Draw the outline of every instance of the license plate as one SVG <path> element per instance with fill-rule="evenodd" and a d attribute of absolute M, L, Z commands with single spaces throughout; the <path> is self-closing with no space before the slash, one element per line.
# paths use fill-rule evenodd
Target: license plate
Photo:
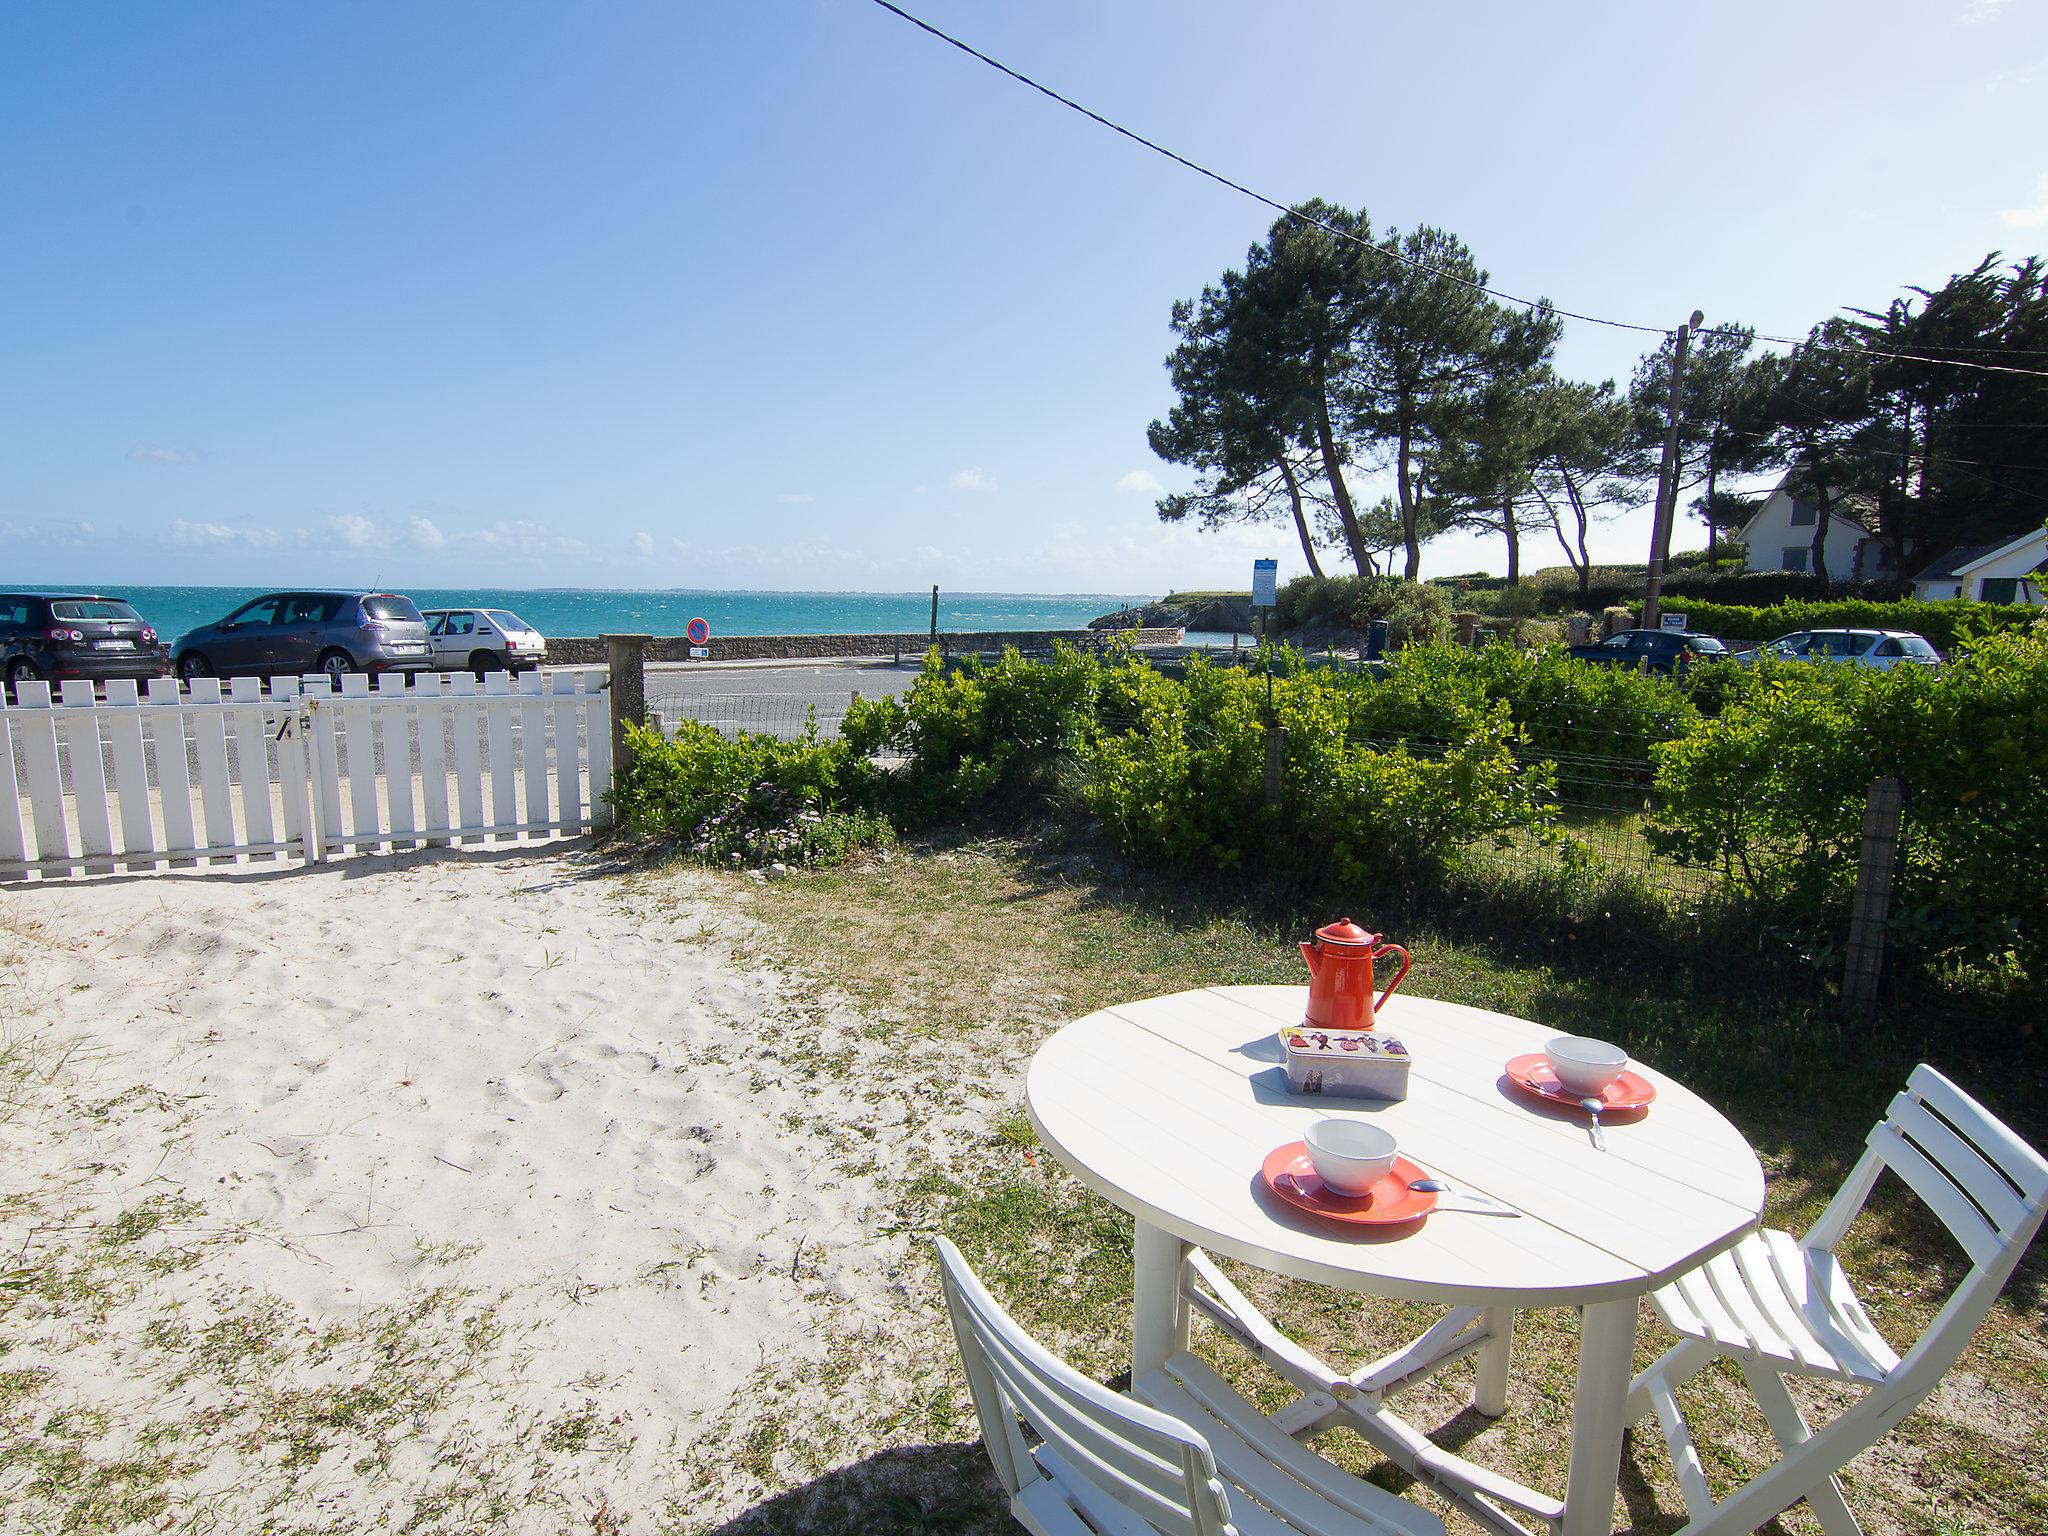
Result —
<path fill-rule="evenodd" d="M 394 644 L 392 648 L 395 652 L 404 653 L 425 652 L 428 648 L 425 642 L 400 642 Z"/>
<path fill-rule="evenodd" d="M 95 641 L 95 649 L 103 651 L 120 651 L 133 650 L 136 643 L 128 639 L 102 639 Z"/>

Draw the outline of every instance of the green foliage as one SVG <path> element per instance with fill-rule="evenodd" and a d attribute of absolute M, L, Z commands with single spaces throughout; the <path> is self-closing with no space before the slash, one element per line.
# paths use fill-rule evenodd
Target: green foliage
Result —
<path fill-rule="evenodd" d="M 1343 576 L 1322 578 L 1303 576 L 1292 579 L 1278 590 L 1274 618 L 1275 632 L 1284 635 L 1323 629 L 1363 632 L 1372 620 L 1385 618 L 1405 584 L 1393 576 Z"/>
<path fill-rule="evenodd" d="M 791 864 L 836 863 L 858 848 L 892 841 L 891 825 L 867 806 L 874 790 L 874 769 L 842 739 L 824 739 L 813 726 L 795 742 L 746 732 L 732 739 L 698 722 L 684 722 L 673 740 L 636 725 L 627 725 L 628 754 L 616 773 L 611 798 L 621 829 L 632 836 L 677 847 L 701 859 L 757 865 L 778 861 Z"/>
<path fill-rule="evenodd" d="M 1917 632 L 1943 651 L 1952 650 L 1972 633 L 2031 626 L 2042 610 L 2025 605 L 1988 604 L 1965 600 L 1875 602 L 1863 600 L 1784 602 L 1768 607 L 1730 606 L 1686 599 L 1683 609 L 1693 629 L 1716 635 L 1731 644 L 1759 644 L 1799 630 L 1823 627 L 1893 629 Z M 1630 611 L 1639 613 L 1639 602 Z"/>
<path fill-rule="evenodd" d="M 1467 844 L 1492 834 L 1541 825 L 1550 816 L 1551 781 L 1544 770 L 1518 771 L 1513 753 L 1515 732 L 1504 707 L 1487 705 L 1472 688 L 1455 699 L 1428 699 L 1417 681 L 1305 672 L 1275 684 L 1275 710 L 1287 733 L 1281 804 L 1264 802 L 1265 686 L 1261 677 L 1196 661 L 1182 684 L 1148 690 L 1130 731 L 1102 737 L 1093 751 L 1087 802 L 1130 853 L 1166 864 L 1244 870 L 1306 884 L 1412 881 L 1453 866 Z M 1417 723 L 1428 731 L 1425 745 L 1373 746 Z"/>
<path fill-rule="evenodd" d="M 1389 623 L 1393 642 L 1399 647 L 1445 640 L 1451 633 L 1453 608 L 1450 596 L 1440 588 L 1408 583 L 1396 595 L 1385 616 Z"/>
<path fill-rule="evenodd" d="M 2048 638 L 2007 632 L 1984 638 L 1963 661 L 1938 673 L 1914 667 L 1883 671 L 1787 663 L 1759 668 L 1760 681 L 1692 733 L 1655 749 L 1665 809 L 1650 836 L 1660 852 L 1719 869 L 1736 889 L 1814 931 L 1839 931 L 1853 886 L 1867 789 L 1878 777 L 1898 776 L 1907 791 L 1893 925 L 1909 956 L 1998 968 L 2015 965 L 2037 978 L 2048 974 L 2048 804 Z"/>

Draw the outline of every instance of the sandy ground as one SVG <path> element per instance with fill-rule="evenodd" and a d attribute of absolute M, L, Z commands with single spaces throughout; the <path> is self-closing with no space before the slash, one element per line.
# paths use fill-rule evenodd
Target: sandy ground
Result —
<path fill-rule="evenodd" d="M 586 852 L 444 853 L 263 873 L 121 877 L 0 889 L 0 998 L 20 1055 L 50 1067 L 1 1126 L 0 1268 L 23 1275 L 4 1326 L 17 1413 L 0 1430 L 69 1423 L 85 1468 L 104 1468 L 113 1494 L 155 1476 L 175 1525 L 203 1506 L 221 1529 L 643 1531 L 696 1528 L 743 1509 L 775 1466 L 772 1444 L 737 1471 L 729 1436 L 766 1395 L 829 1376 L 851 1397 L 811 1411 L 859 1412 L 860 1377 L 830 1362 L 920 1330 L 904 1287 L 909 1240 L 886 1230 L 882 1189 L 906 1155 L 942 1157 L 949 1138 L 986 1127 L 994 1102 L 957 1086 L 943 1107 L 894 1088 L 861 1021 L 750 957 L 771 947 L 692 873 L 624 880 L 595 871 Z M 0 1462 L 0 1493 L 35 1501 L 34 1462 Z"/>

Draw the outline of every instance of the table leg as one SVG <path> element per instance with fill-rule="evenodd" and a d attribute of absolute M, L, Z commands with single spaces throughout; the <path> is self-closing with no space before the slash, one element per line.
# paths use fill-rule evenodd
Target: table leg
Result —
<path fill-rule="evenodd" d="M 1558 1536 L 1611 1536 L 1638 1319 L 1638 1299 L 1630 1297 L 1584 1306 L 1564 1514 Z"/>
<path fill-rule="evenodd" d="M 1190 1314 L 1180 1282 L 1188 1244 L 1140 1218 L 1134 1224 L 1133 1380 L 1161 1366 L 1168 1358 L 1187 1349 L 1190 1341 Z"/>
<path fill-rule="evenodd" d="M 1482 1322 L 1490 1337 L 1478 1356 L 1478 1370 L 1473 1401 L 1476 1412 L 1489 1417 L 1498 1417 L 1505 1414 L 1512 1359 L 1512 1339 L 1516 1312 L 1512 1307 L 1493 1307 L 1483 1311 Z"/>

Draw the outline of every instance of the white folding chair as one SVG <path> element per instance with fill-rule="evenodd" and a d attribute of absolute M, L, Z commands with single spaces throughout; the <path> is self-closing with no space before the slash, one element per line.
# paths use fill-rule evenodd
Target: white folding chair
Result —
<path fill-rule="evenodd" d="M 985 1290 L 951 1242 L 937 1240 L 948 1307 L 986 1448 L 1016 1518 L 1036 1536 L 1330 1536 L 1444 1536 L 1443 1522 L 1423 1509 L 1349 1475 L 1282 1434 L 1203 1362 L 1184 1352 L 1133 1384 L 1137 1402 L 1084 1377 L 1035 1343 Z"/>
<path fill-rule="evenodd" d="M 1849 1178 L 1802 1241 L 1765 1229 L 1652 1295 L 1660 1316 L 1683 1340 L 1635 1380 L 1628 1419 L 1656 1412 L 1671 1452 L 1690 1517 L 1679 1536 L 1731 1536 L 1752 1531 L 1805 1498 L 1829 1536 L 1860 1536 L 1834 1473 L 1889 1432 L 1929 1394 L 1960 1356 L 2043 1222 L 2048 1206 L 2048 1161 L 1935 1069 L 1921 1064 L 1873 1131 Z M 1872 1326 L 1833 1252 L 1887 1167 L 1944 1222 L 1973 1265 L 1924 1334 L 1901 1359 Z M 1676 1402 L 1674 1388 L 1723 1356 L 1739 1366 L 1781 1448 L 1781 1458 L 1726 1499 L 1713 1501 L 1693 1438 Z M 1825 1378 L 1871 1389 L 1860 1400 L 1816 1432 L 1810 1428 L 1785 1386 L 1785 1373 Z"/>

